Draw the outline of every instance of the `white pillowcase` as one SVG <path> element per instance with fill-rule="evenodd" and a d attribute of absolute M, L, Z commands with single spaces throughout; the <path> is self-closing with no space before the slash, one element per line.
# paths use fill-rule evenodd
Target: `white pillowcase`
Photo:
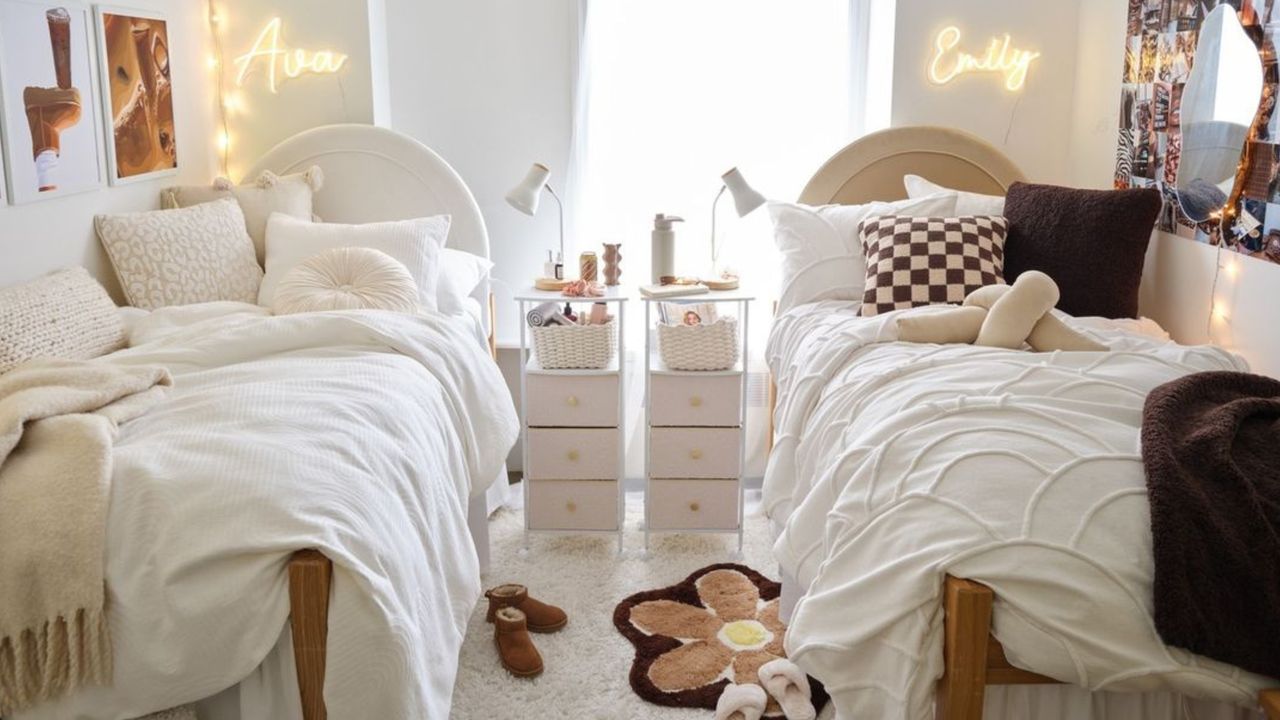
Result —
<path fill-rule="evenodd" d="M 1004 216 L 1005 197 L 981 194 L 951 189 L 934 183 L 920 176 L 909 174 L 904 177 L 904 185 L 909 198 L 923 198 L 949 192 L 956 194 L 956 207 L 955 214 L 959 216 Z"/>
<path fill-rule="evenodd" d="M 948 217 L 956 215 L 956 192 L 947 192 L 923 198 L 855 205 L 811 206 L 781 202 L 768 202 L 768 209 L 774 225 L 775 242 L 783 256 L 781 289 L 780 287 L 778 313 L 799 305 L 824 300 L 862 301 L 866 280 L 866 262 L 858 231 L 863 220 L 882 215 L 897 215 L 927 217 Z"/>
<path fill-rule="evenodd" d="M 405 266 L 417 284 L 422 308 L 430 313 L 437 310 L 437 292 L 440 267 L 440 254 L 448 234 L 451 216 L 443 215 L 408 220 L 362 224 L 314 223 L 297 219 L 281 213 L 273 213 L 267 222 L 266 235 L 266 269 L 258 297 L 258 305 L 270 306 L 281 278 L 293 268 L 309 258 L 325 250 L 343 247 L 362 247 L 375 249 L 387 254 Z"/>
<path fill-rule="evenodd" d="M 440 265 L 439 282 L 437 298 L 439 311 L 448 314 L 470 313 L 474 315 L 476 305 L 483 300 L 474 294 L 488 277 L 493 265 L 488 259 L 463 251 L 444 247 L 440 255 Z"/>

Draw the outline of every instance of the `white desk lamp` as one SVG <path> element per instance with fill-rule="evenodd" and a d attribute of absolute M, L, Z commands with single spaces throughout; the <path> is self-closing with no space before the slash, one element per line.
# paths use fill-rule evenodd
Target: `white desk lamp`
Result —
<path fill-rule="evenodd" d="M 551 171 L 542 163 L 534 163 L 523 180 L 504 197 L 510 206 L 527 215 L 534 216 L 538 208 L 542 190 L 546 190 L 556 202 L 559 210 L 559 255 L 557 260 L 563 267 L 564 259 L 564 214 L 562 201 L 547 182 Z M 565 284 L 564 278 L 539 278 L 535 285 L 545 289 L 557 289 Z"/>
<path fill-rule="evenodd" d="M 716 275 L 719 250 L 716 240 L 716 212 L 719 201 L 727 189 L 733 199 L 736 213 L 739 218 L 744 217 L 760 207 L 766 202 L 766 198 L 748 184 L 738 168 L 733 167 L 722 175 L 722 184 L 713 202 L 711 217 L 711 246 L 712 274 Z M 726 278 L 714 277 L 704 282 L 713 290 L 729 290 L 738 288 L 738 278 L 730 276 Z"/>

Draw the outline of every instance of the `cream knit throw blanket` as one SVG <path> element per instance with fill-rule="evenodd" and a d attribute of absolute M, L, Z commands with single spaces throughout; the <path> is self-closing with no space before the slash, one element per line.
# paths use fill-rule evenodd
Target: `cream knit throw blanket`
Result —
<path fill-rule="evenodd" d="M 81 686 L 111 682 L 111 648 L 105 610 L 104 545 L 114 437 L 118 424 L 138 416 L 162 397 L 172 382 L 167 370 L 157 367 L 116 367 L 104 363 L 42 360 L 25 364 L 0 376 L 0 715 L 64 695 Z"/>

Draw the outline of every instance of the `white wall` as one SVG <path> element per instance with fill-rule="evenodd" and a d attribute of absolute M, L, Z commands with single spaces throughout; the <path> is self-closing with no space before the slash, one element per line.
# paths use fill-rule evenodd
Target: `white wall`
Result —
<path fill-rule="evenodd" d="M 1076 77 L 1078 3 L 1055 0 L 963 0 L 897 0 L 892 125 L 940 125 L 958 128 L 976 134 L 1004 151 L 1034 181 L 1068 184 L 1072 175 L 1073 102 Z M 933 84 L 926 75 L 938 31 L 953 24 L 963 31 L 959 48 L 980 55 L 991 38 L 1010 34 L 1014 48 L 1040 52 L 1042 56 L 1033 62 L 1024 88 L 1019 93 L 1006 90 L 999 75 L 977 74 L 962 76 L 945 85 Z M 1120 0 L 1109 0 L 1113 4 L 1124 5 Z"/>
<path fill-rule="evenodd" d="M 205 63 L 210 51 L 208 30 L 202 3 L 185 0 L 131 0 L 129 6 L 167 12 L 174 88 L 175 118 L 180 175 L 113 188 L 105 186 L 99 190 L 45 200 L 20 206 L 0 207 L 0 287 L 22 282 L 50 271 L 74 265 L 84 265 L 106 285 L 118 302 L 122 300 L 115 277 L 93 231 L 93 214 L 153 209 L 158 206 L 159 188 L 176 182 L 205 183 L 214 175 L 213 74 Z"/>
<path fill-rule="evenodd" d="M 574 54 L 576 50 L 577 0 L 468 0 L 464 2 L 423 2 L 419 0 L 387 0 L 391 95 L 391 127 L 415 137 L 437 151 L 460 173 L 476 197 L 488 228 L 496 270 L 500 341 L 510 343 L 517 332 L 510 292 L 530 285 L 545 259 L 543 249 L 558 244 L 555 204 L 548 197 L 533 219 L 510 208 L 502 198 L 535 161 L 552 168 L 551 185 L 562 192 L 570 145 Z"/>

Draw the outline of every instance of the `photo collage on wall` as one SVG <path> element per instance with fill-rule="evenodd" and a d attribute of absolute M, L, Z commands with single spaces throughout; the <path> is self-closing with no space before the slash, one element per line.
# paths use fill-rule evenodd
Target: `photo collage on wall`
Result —
<path fill-rule="evenodd" d="M 5 186 L 2 201 L 16 204 L 99 188 L 108 178 L 112 184 L 176 171 L 177 162 L 167 26 L 162 16 L 153 12 L 97 7 L 96 19 L 86 4 L 72 0 L 0 0 L 0 145 L 3 149 Z"/>
<path fill-rule="evenodd" d="M 1115 184 L 1117 188 L 1159 188 L 1166 199 L 1158 223 L 1159 230 L 1217 245 L 1219 232 L 1211 223 L 1198 226 L 1183 214 L 1175 195 L 1182 144 L 1182 96 L 1193 67 L 1201 24 L 1219 4 L 1234 8 L 1249 38 L 1262 50 L 1264 89 L 1259 112 L 1263 115 L 1245 156 L 1251 158 L 1240 208 L 1240 226 L 1254 226 L 1251 231 L 1228 239 L 1226 248 L 1280 263 L 1280 113 L 1272 113 L 1280 85 L 1280 69 L 1277 65 L 1276 41 L 1280 36 L 1280 0 L 1129 0 Z"/>

